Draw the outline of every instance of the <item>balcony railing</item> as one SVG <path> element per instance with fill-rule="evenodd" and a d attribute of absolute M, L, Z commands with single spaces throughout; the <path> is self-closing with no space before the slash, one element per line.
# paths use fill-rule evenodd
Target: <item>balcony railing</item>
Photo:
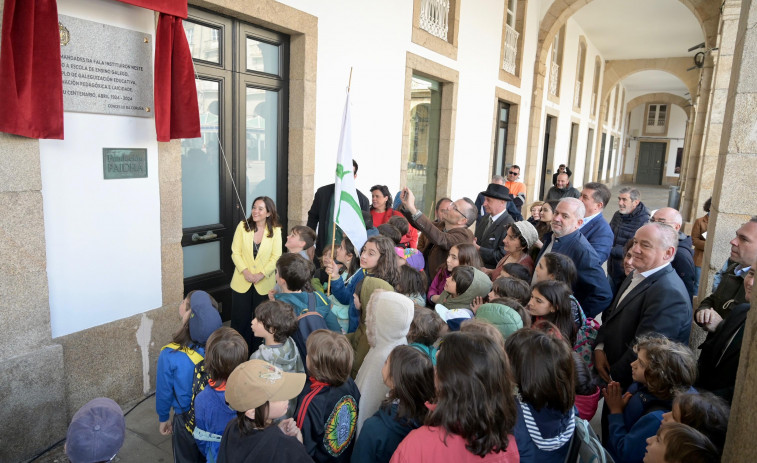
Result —
<path fill-rule="evenodd" d="M 504 58 L 502 67 L 507 73 L 515 74 L 517 55 L 517 44 L 519 33 L 514 28 L 507 24 L 505 24 Z"/>
<path fill-rule="evenodd" d="M 554 62 L 551 63 L 550 74 L 549 91 L 552 96 L 557 96 L 558 92 L 559 80 L 559 65 Z"/>
<path fill-rule="evenodd" d="M 581 103 L 581 88 L 582 82 L 580 81 L 576 81 L 575 84 L 574 95 L 574 99 L 573 103 L 574 107 L 580 107 Z"/>
<path fill-rule="evenodd" d="M 420 23 L 420 28 L 441 39 L 447 41 L 449 11 L 450 5 L 449 0 L 421 0 Z"/>

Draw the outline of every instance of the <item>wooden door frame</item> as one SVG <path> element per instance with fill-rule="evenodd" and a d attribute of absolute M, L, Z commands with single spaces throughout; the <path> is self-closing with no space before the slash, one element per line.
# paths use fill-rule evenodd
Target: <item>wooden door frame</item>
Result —
<path fill-rule="evenodd" d="M 639 168 L 640 154 L 640 147 L 643 142 L 650 143 L 660 143 L 665 144 L 665 149 L 663 157 L 661 176 L 659 185 L 663 185 L 663 182 L 666 176 L 667 165 L 668 161 L 670 139 L 643 138 L 639 138 L 637 142 L 636 156 L 636 160 L 635 167 L 633 175 L 633 184 L 637 183 L 637 176 Z"/>

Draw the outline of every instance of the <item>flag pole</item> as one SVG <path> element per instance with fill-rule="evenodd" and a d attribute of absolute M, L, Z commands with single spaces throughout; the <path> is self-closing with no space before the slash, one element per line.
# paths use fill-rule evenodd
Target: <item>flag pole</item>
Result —
<path fill-rule="evenodd" d="M 335 249 L 335 241 L 336 229 L 337 225 L 334 220 L 334 216 L 332 216 L 332 235 L 330 256 L 333 264 Z M 351 67 L 348 82 L 348 86 L 347 90 L 349 95 L 349 93 L 351 86 L 351 82 L 353 67 Z M 331 289 L 331 278 L 329 274 L 329 276 L 327 287 L 327 296 L 331 295 L 330 291 Z M 337 207 L 337 199 L 335 196 L 334 201 L 334 207 Z"/>

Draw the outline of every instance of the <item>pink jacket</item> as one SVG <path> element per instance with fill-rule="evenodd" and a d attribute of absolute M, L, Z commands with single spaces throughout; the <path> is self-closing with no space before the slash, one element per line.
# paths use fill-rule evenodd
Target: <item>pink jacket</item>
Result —
<path fill-rule="evenodd" d="M 502 452 L 488 454 L 482 458 L 467 450 L 465 441 L 461 436 L 454 434 L 446 434 L 443 428 L 424 426 L 411 431 L 401 443 L 391 458 L 390 463 L 420 463 L 427 462 L 440 463 L 444 462 L 461 463 L 472 462 L 479 463 L 483 462 L 514 463 L 519 462 L 520 458 L 514 436 L 510 434 L 507 449 Z"/>

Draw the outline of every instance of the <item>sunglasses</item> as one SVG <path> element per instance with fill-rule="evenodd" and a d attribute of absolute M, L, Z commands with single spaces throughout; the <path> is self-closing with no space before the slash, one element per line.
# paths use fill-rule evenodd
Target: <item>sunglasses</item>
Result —
<path fill-rule="evenodd" d="M 519 173 L 520 172 L 509 171 L 508 174 L 511 175 L 518 175 Z"/>

